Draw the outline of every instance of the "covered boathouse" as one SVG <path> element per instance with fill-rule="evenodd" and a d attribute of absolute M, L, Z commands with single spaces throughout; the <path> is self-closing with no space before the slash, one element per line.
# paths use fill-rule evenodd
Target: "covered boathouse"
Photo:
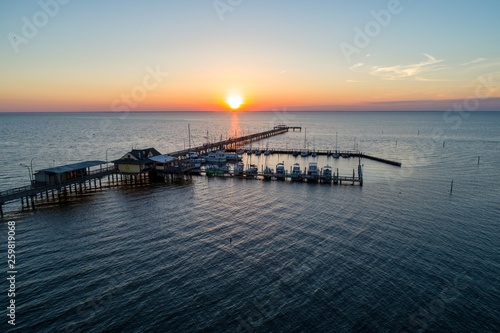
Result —
<path fill-rule="evenodd" d="M 150 158 L 161 155 L 161 153 L 154 148 L 148 148 L 146 149 L 134 149 L 123 156 L 119 159 L 112 161 L 113 162 L 118 173 L 127 174 L 139 174 L 150 171 L 154 169 L 155 161 Z"/>
<path fill-rule="evenodd" d="M 70 182 L 84 181 L 93 174 L 102 172 L 106 167 L 107 162 L 96 160 L 94 161 L 88 161 L 55 167 L 38 170 L 34 175 L 34 186 L 61 185 Z"/>

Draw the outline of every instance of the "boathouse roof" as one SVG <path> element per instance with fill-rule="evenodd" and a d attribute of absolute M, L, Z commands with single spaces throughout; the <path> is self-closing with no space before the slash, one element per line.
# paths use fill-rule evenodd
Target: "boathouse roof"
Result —
<path fill-rule="evenodd" d="M 105 164 L 107 163 L 104 161 L 95 160 L 93 161 L 86 161 L 72 164 L 55 167 L 38 170 L 37 173 L 45 173 L 50 174 L 48 173 L 57 174 L 63 174 L 63 173 L 75 171 L 88 168 L 88 167 L 92 167 Z"/>
<path fill-rule="evenodd" d="M 133 156 L 135 158 L 139 160 L 149 158 L 155 156 L 161 155 L 161 153 L 157 150 L 154 148 L 148 148 L 144 149 L 134 149 L 127 154 L 128 155 L 129 154 Z"/>
<path fill-rule="evenodd" d="M 155 156 L 162 155 L 159 151 L 154 148 L 148 148 L 144 149 L 134 149 L 127 153 L 119 159 L 111 161 L 116 164 L 121 164 L 140 165 L 153 162 L 150 158 Z"/>
<path fill-rule="evenodd" d="M 148 159 L 158 163 L 167 163 L 175 160 L 178 159 L 169 155 L 160 155 L 156 156 L 153 156 Z"/>

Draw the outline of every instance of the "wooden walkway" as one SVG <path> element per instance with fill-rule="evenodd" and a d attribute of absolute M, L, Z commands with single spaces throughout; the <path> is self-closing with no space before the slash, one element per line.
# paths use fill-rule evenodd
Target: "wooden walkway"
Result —
<path fill-rule="evenodd" d="M 238 147 L 243 146 L 252 142 L 258 141 L 274 136 L 286 133 L 290 130 L 301 129 L 301 127 L 275 126 L 272 130 L 266 131 L 249 135 L 236 138 L 231 138 L 217 142 L 204 144 L 205 145 L 200 146 L 173 152 L 167 155 L 180 158 L 185 158 L 189 152 L 194 152 L 200 154 L 205 154 L 213 150 L 219 150 L 223 149 L 228 151 L 232 150 L 236 150 Z"/>
<path fill-rule="evenodd" d="M 341 155 L 347 155 L 354 158 L 364 158 L 392 165 L 401 167 L 402 163 L 365 154 L 358 151 L 354 151 L 346 150 L 337 152 Z M 298 154 L 299 157 L 301 153 L 304 149 L 275 148 L 274 148 L 267 148 L 270 154 Z M 321 150 L 308 150 L 308 156 L 310 156 L 315 152 L 317 156 L 330 156 L 336 151 L 332 150 L 319 149 Z M 234 152 L 237 150 L 234 148 L 228 148 L 227 151 L 230 152 Z M 263 154 L 265 150 L 260 152 Z"/>
<path fill-rule="evenodd" d="M 103 169 L 96 170 L 87 175 L 61 183 L 50 185 L 44 185 L 38 186 L 30 185 L 16 188 L 0 192 L 0 216 L 3 216 L 3 205 L 10 201 L 21 199 L 24 206 L 24 199 L 29 206 L 31 200 L 31 207 L 35 209 L 35 199 L 39 194 L 42 198 L 44 193 L 48 199 L 50 191 L 54 199 L 55 196 L 54 192 L 57 192 L 58 197 L 62 193 L 71 193 L 73 190 L 73 184 L 75 193 L 79 190 L 82 192 L 82 185 L 85 186 L 87 181 L 92 188 L 92 182 L 94 182 L 94 187 L 97 187 L 97 182 L 99 182 L 99 186 L 101 186 L 101 179 L 104 177 L 115 173 L 115 166 Z"/>
<path fill-rule="evenodd" d="M 283 181 L 288 179 L 292 181 L 314 183 L 333 184 L 337 185 L 347 184 L 363 186 L 363 177 L 362 166 L 358 164 L 358 171 L 357 175 L 354 168 L 353 171 L 352 176 L 340 176 L 338 168 L 336 172 L 330 177 L 321 176 L 323 170 L 320 170 L 319 175 L 311 176 L 307 174 L 307 169 L 304 173 L 294 174 L 290 172 L 286 172 L 285 174 L 279 174 L 275 173 L 271 174 L 267 174 L 262 171 L 259 171 L 255 173 L 248 174 L 244 173 L 235 175 L 234 170 L 226 171 L 219 170 L 214 172 L 209 173 L 205 171 L 197 170 L 190 174 L 201 175 L 220 177 L 230 177 L 246 179 L 260 179 L 269 180 L 274 179 Z"/>

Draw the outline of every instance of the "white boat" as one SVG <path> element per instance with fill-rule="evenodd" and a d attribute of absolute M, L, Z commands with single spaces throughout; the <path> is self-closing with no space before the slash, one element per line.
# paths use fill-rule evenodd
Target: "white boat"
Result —
<path fill-rule="evenodd" d="M 267 166 L 266 167 L 263 172 L 264 179 L 266 180 L 270 180 L 272 178 L 274 171 L 273 169 Z"/>
<path fill-rule="evenodd" d="M 309 154 L 308 150 L 302 150 L 301 153 L 302 158 L 303 157 L 307 157 Z"/>
<path fill-rule="evenodd" d="M 281 162 L 277 164 L 276 167 L 275 177 L 278 179 L 284 179 L 286 175 L 284 163 Z"/>
<path fill-rule="evenodd" d="M 302 177 L 300 166 L 300 164 L 298 163 L 294 163 L 292 170 L 291 176 L 292 180 L 300 180 Z"/>
<path fill-rule="evenodd" d="M 331 182 L 333 174 L 332 171 L 332 167 L 329 165 L 325 165 L 327 166 L 324 166 L 322 171 L 321 178 L 322 182 Z"/>
<path fill-rule="evenodd" d="M 254 154 L 258 156 L 261 155 L 261 151 L 262 150 L 258 149 L 256 150 L 255 150 Z"/>
<path fill-rule="evenodd" d="M 207 155 L 206 160 L 209 163 L 225 163 L 227 160 L 226 155 L 224 151 L 212 151 Z"/>
<path fill-rule="evenodd" d="M 312 157 L 316 157 L 317 155 L 316 151 L 314 150 L 311 155 Z"/>
<path fill-rule="evenodd" d="M 266 156 L 270 155 L 270 153 L 269 149 L 267 149 L 264 151 L 264 155 Z"/>
<path fill-rule="evenodd" d="M 332 152 L 332 157 L 335 158 L 339 158 L 340 156 L 340 155 L 336 150 L 333 154 Z"/>
<path fill-rule="evenodd" d="M 240 176 L 243 175 L 244 171 L 244 163 L 242 162 L 238 162 L 235 167 L 234 169 L 234 173 L 236 176 Z"/>
<path fill-rule="evenodd" d="M 245 172 L 246 175 L 253 175 L 253 176 L 257 175 L 258 171 L 258 167 L 254 164 L 251 164 L 250 166 Z"/>
<path fill-rule="evenodd" d="M 229 161 L 233 161 L 235 162 L 241 160 L 241 157 L 236 153 L 225 153 L 226 160 Z"/>
<path fill-rule="evenodd" d="M 307 178 L 310 179 L 318 179 L 319 177 L 320 172 L 317 166 L 317 162 L 310 162 L 308 167 L 307 174 Z"/>

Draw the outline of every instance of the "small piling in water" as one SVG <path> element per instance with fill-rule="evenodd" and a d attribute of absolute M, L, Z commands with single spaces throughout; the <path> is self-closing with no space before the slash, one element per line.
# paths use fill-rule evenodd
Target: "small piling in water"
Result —
<path fill-rule="evenodd" d="M 451 181 L 450 194 L 452 194 L 453 188 L 453 180 Z"/>
<path fill-rule="evenodd" d="M 480 160 L 480 156 L 478 156 L 478 160 L 477 163 L 479 166 Z"/>

